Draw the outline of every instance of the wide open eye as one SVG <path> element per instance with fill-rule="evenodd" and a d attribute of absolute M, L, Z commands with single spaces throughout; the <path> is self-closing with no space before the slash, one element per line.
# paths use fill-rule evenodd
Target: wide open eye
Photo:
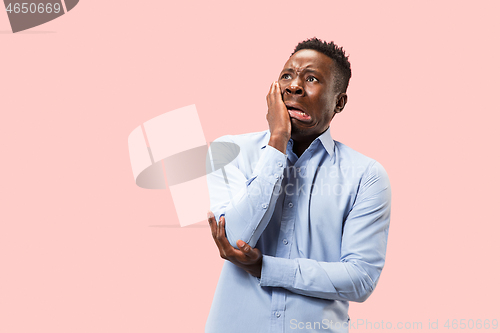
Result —
<path fill-rule="evenodd" d="M 318 79 L 316 77 L 312 76 L 308 76 L 306 80 L 309 82 L 318 82 Z"/>
<path fill-rule="evenodd" d="M 292 78 L 290 74 L 286 73 L 284 74 L 282 74 L 280 78 L 280 79 L 284 79 L 285 80 L 290 79 Z"/>

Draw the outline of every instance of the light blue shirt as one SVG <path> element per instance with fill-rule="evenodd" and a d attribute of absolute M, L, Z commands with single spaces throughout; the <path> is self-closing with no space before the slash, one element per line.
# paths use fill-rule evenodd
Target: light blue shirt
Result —
<path fill-rule="evenodd" d="M 363 302 L 374 291 L 384 265 L 389 225 L 391 191 L 387 173 L 379 163 L 332 139 L 329 129 L 313 141 L 299 159 L 292 150 L 293 140 L 288 141 L 286 155 L 268 145 L 270 131 L 233 136 L 224 136 L 212 143 L 207 160 L 211 209 L 217 219 L 225 215 L 227 240 L 237 249 L 236 242 L 240 239 L 259 249 L 263 255 L 261 278 L 256 278 L 228 261 L 224 263 L 206 326 L 207 333 L 320 332 L 348 332 L 348 301 Z"/>

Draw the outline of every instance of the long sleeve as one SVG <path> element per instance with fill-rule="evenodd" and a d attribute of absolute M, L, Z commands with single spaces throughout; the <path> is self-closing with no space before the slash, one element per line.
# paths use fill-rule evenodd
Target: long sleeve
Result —
<path fill-rule="evenodd" d="M 384 265 L 390 216 L 390 209 L 391 193 L 389 180 L 386 172 L 380 164 L 374 162 L 362 178 L 357 196 L 350 212 L 345 220 L 341 246 L 341 257 L 339 262 L 323 262 L 305 258 L 297 258 L 291 259 L 264 255 L 260 286 L 281 287 L 298 294 L 326 299 L 361 302 L 367 299 L 376 285 Z"/>
<path fill-rule="evenodd" d="M 207 158 L 207 177 L 210 196 L 211 209 L 217 220 L 224 215 L 226 222 L 226 235 L 231 245 L 237 248 L 236 243 L 239 238 L 254 247 L 272 216 L 283 178 L 283 171 L 286 164 L 286 155 L 270 146 L 254 149 L 256 163 L 249 177 L 245 176 L 243 168 L 239 163 L 242 157 L 237 154 L 241 149 L 248 147 L 239 147 L 230 137 L 226 136 L 215 141 L 211 144 Z"/>

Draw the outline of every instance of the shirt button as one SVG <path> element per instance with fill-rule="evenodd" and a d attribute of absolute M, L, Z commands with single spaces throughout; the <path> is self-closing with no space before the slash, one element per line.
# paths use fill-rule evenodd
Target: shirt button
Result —
<path fill-rule="evenodd" d="M 293 207 L 293 203 L 291 202 L 290 201 L 288 205 L 291 209 Z"/>
<path fill-rule="evenodd" d="M 277 165 L 280 167 L 284 166 L 283 165 L 280 161 Z"/>
<path fill-rule="evenodd" d="M 265 209 L 269 206 L 266 204 L 262 204 L 262 208 Z"/>
<path fill-rule="evenodd" d="M 277 180 L 279 178 L 279 174 L 274 174 L 274 176 Z"/>
<path fill-rule="evenodd" d="M 281 315 L 280 312 L 275 312 L 275 315 L 278 319 Z"/>
<path fill-rule="evenodd" d="M 283 244 L 287 245 L 288 243 L 287 239 L 283 239 Z"/>

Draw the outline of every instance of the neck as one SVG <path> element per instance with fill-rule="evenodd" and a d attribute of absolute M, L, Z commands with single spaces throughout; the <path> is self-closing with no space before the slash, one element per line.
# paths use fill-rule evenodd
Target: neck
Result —
<path fill-rule="evenodd" d="M 307 148 L 309 147 L 313 140 L 309 141 L 294 141 L 293 147 L 293 151 L 300 159 L 300 157 Z"/>
<path fill-rule="evenodd" d="M 311 143 L 297 142 L 294 141 L 293 144 L 293 151 L 297 157 L 299 157 L 304 153 Z"/>
<path fill-rule="evenodd" d="M 296 157 L 300 157 L 303 153 L 311 144 L 314 140 L 325 132 L 328 128 L 319 134 L 317 134 L 305 137 L 292 133 L 292 138 L 294 142 L 293 145 L 293 152 L 298 156 Z"/>

